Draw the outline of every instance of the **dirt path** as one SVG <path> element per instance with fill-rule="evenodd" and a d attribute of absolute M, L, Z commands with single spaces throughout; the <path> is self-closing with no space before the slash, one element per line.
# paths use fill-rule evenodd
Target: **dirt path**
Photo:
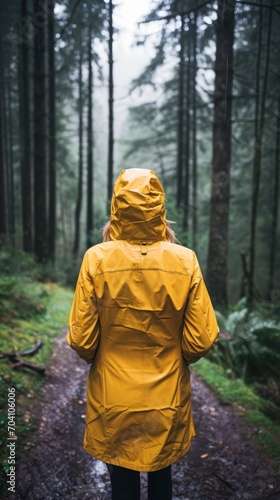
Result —
<path fill-rule="evenodd" d="M 103 500 L 110 500 L 110 483 L 106 468 L 103 463 L 92 458 L 83 451 L 82 445 L 85 417 L 85 381 L 89 367 L 65 344 L 65 335 L 57 341 L 57 346 L 48 369 L 48 382 L 45 387 L 40 410 L 40 425 L 34 436 L 33 444 L 21 450 L 21 459 L 16 471 L 17 493 L 2 498 L 9 499 L 56 500 L 76 500 L 80 499 Z M 237 500 L 246 499 L 251 500 L 280 499 L 280 478 L 276 476 L 269 464 L 252 442 L 251 438 L 255 430 L 248 427 L 237 416 L 233 415 L 230 406 L 223 406 L 207 387 L 192 374 L 193 400 L 193 408 L 197 434 L 190 451 L 183 459 L 173 465 L 173 500 Z M 141 474 L 142 495 L 141 500 L 146 500 L 146 474 Z"/>

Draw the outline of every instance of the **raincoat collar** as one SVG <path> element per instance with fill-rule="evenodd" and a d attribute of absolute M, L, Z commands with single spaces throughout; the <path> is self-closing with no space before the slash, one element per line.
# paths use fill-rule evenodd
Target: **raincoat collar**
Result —
<path fill-rule="evenodd" d="M 166 241 L 166 224 L 165 195 L 161 184 L 154 171 L 146 169 L 133 169 L 122 170 L 115 184 L 111 203 L 110 234 L 112 240 L 149 241 Z"/>

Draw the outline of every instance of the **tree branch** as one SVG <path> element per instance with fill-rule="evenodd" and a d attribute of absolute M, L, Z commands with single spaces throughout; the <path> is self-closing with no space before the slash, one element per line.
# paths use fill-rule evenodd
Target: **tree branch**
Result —
<path fill-rule="evenodd" d="M 75 4 L 74 5 L 68 20 L 60 32 L 60 34 L 59 38 L 56 39 L 56 41 L 60 40 L 63 36 L 66 30 L 70 24 L 74 16 L 78 6 L 81 1 L 82 0 L 76 0 Z"/>
<path fill-rule="evenodd" d="M 198 11 L 202 8 L 209 4 L 211 4 L 214 2 L 212 0 L 208 0 L 204 2 L 193 8 L 192 9 L 181 12 L 177 12 L 166 16 L 155 19 L 142 21 L 143 22 L 138 24 L 143 24 L 151 22 L 160 21 L 167 21 L 171 19 L 174 19 L 179 16 L 184 17 L 190 14 L 191 13 Z M 273 6 L 259 3 L 248 0 L 235 0 L 236 4 L 250 5 L 252 6 L 268 8 L 274 10 L 278 14 L 280 14 L 276 7 L 280 7 L 280 3 Z"/>
<path fill-rule="evenodd" d="M 271 5 L 254 2 L 249 1 L 245 0 L 246 1 L 240 0 L 234 0 L 237 2 L 235 3 L 241 4 L 254 6 L 259 7 L 268 8 L 274 10 L 279 14 L 279 13 L 276 9 L 276 7 L 280 7 L 280 4 L 278 4 L 271 6 Z"/>
<path fill-rule="evenodd" d="M 212 0 L 208 0 L 191 9 L 183 12 L 179 12 L 162 17 L 152 20 L 146 20 L 142 22 L 142 24 L 152 22 L 165 20 L 169 20 L 178 17 L 176 16 L 184 17 L 193 12 L 195 12 L 197 11 L 208 4 L 212 4 Z"/>

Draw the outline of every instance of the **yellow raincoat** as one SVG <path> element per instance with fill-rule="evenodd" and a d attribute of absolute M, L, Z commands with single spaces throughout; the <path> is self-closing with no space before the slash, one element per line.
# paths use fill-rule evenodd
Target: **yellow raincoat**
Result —
<path fill-rule="evenodd" d="M 172 464 L 185 454 L 195 433 L 191 411 L 191 394 L 188 364 L 197 361 L 201 356 L 205 356 L 216 340 L 218 333 L 216 320 L 195 253 L 191 249 L 166 241 L 166 225 L 163 187 L 152 170 L 131 169 L 122 171 L 115 185 L 111 207 L 110 232 L 112 241 L 93 246 L 86 253 L 81 267 L 69 320 L 68 344 L 91 365 L 87 383 L 87 411 L 84 447 L 87 452 L 104 462 L 140 471 L 155 471 Z"/>

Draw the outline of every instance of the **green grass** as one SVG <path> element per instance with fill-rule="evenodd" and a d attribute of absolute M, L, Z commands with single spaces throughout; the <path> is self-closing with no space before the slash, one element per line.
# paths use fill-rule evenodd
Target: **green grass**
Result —
<path fill-rule="evenodd" d="M 258 429 L 257 430 L 256 439 L 258 444 L 260 444 L 272 461 L 279 471 L 280 449 L 280 432 L 279 425 L 271 420 L 264 412 L 267 406 L 268 402 L 254 392 L 253 388 L 246 385 L 241 379 L 237 379 L 232 376 L 232 372 L 206 359 L 202 359 L 192 368 L 194 372 L 215 391 L 221 401 L 232 405 L 235 412 L 243 417 L 246 422 Z"/>
<path fill-rule="evenodd" d="M 43 345 L 39 351 L 33 356 L 25 357 L 21 359 L 45 367 L 53 351 L 55 337 L 60 336 L 62 328 L 67 326 L 67 319 L 73 295 L 72 291 L 63 288 L 55 284 L 45 284 L 23 281 L 19 280 L 17 286 L 13 288 L 13 296 L 8 306 L 6 294 L 3 294 L 0 329 L 0 352 L 20 352 L 34 346 L 37 340 L 41 340 Z M 35 406 L 40 400 L 41 389 L 46 380 L 46 376 L 26 368 L 21 367 L 16 370 L 12 368 L 13 363 L 3 357 L 0 361 L 0 426 L 1 463 L 0 492 L 6 485 L 6 473 L 9 469 L 7 449 L 7 404 L 8 388 L 15 388 L 16 398 L 16 426 L 17 442 L 22 445 L 28 441 L 29 431 L 36 429 L 36 420 L 33 415 Z"/>

